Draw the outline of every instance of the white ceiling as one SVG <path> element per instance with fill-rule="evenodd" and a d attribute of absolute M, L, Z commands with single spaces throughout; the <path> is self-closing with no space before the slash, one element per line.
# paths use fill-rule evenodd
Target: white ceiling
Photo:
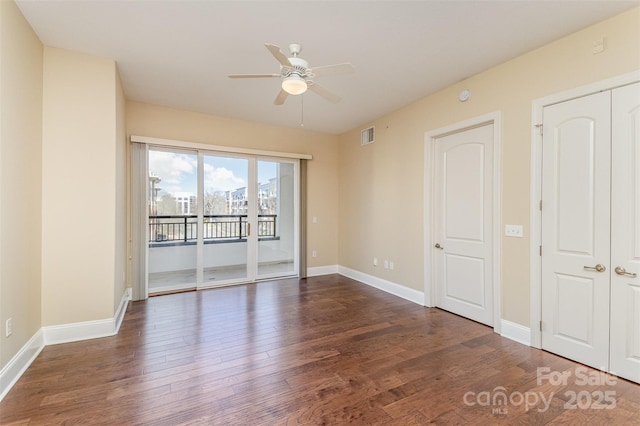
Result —
<path fill-rule="evenodd" d="M 493 1 L 200 1 L 17 0 L 17 4 L 44 44 L 116 59 L 128 99 L 217 115 L 292 127 L 301 125 L 301 98 L 290 96 L 283 107 L 272 105 L 280 85 L 279 79 L 231 80 L 226 75 L 233 73 L 279 73 L 279 65 L 263 44 L 268 42 L 279 45 L 286 54 L 290 43 L 300 43 L 303 49 L 300 56 L 314 66 L 351 62 L 357 71 L 350 75 L 317 77 L 315 81 L 344 98 L 335 105 L 313 93 L 304 94 L 304 125 L 306 129 L 338 134 L 362 125 L 380 116 L 516 56 L 640 4 L 638 0 L 564 1 L 531 0 Z"/>

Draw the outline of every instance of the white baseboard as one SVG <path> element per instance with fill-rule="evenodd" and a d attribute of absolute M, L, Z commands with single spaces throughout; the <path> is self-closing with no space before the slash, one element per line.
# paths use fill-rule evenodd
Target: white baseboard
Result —
<path fill-rule="evenodd" d="M 311 267 L 307 268 L 307 277 L 319 276 L 324 275 L 333 274 L 337 274 L 338 272 L 338 265 L 325 265 L 327 266 Z"/>
<path fill-rule="evenodd" d="M 128 304 L 132 299 L 132 288 L 125 288 L 125 292 L 124 292 L 119 305 L 114 315 L 115 325 L 115 335 L 119 332 L 120 327 L 124 318 Z"/>
<path fill-rule="evenodd" d="M 117 310 L 112 318 L 51 326 L 42 327 L 44 337 L 45 345 L 51 345 L 111 336 L 117 334 L 126 310 L 126 306 L 131 298 L 131 289 L 127 288 L 124 292 Z"/>
<path fill-rule="evenodd" d="M 336 273 L 358 281 L 420 305 L 425 306 L 425 297 L 424 293 L 393 282 L 392 282 L 342 266 L 336 265 L 313 268 L 308 269 L 308 276 L 321 275 Z M 494 326 L 494 331 L 502 336 L 523 344 L 530 346 L 530 329 L 521 325 L 505 320 L 502 320 Z M 311 275 L 312 269 L 315 274 Z"/>
<path fill-rule="evenodd" d="M 99 320 L 82 322 L 51 326 L 42 327 L 46 345 L 52 345 L 110 336 L 114 334 L 115 321 L 112 319 Z"/>
<path fill-rule="evenodd" d="M 0 402 L 36 358 L 45 346 L 49 345 L 103 337 L 112 336 L 118 332 L 124 317 L 128 303 L 131 299 L 132 289 L 126 288 L 113 318 L 102 320 L 68 324 L 55 326 L 41 327 L 0 372 Z"/>
<path fill-rule="evenodd" d="M 42 350 L 45 346 L 42 330 L 40 328 L 34 335 L 20 350 L 5 366 L 0 372 L 0 402 L 4 398 L 9 391 L 31 364 Z"/>
<path fill-rule="evenodd" d="M 363 273 L 343 266 L 338 266 L 338 273 L 349 278 L 356 280 L 373 287 L 423 306 L 424 306 L 425 300 L 424 293 L 420 291 L 412 289 L 402 285 Z"/>
<path fill-rule="evenodd" d="M 504 337 L 531 347 L 531 332 L 530 328 L 503 319 L 499 322 L 501 322 L 501 330 L 500 334 Z"/>

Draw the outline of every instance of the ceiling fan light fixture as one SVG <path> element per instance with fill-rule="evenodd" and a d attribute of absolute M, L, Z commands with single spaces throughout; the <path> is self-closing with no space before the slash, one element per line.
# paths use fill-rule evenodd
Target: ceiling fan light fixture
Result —
<path fill-rule="evenodd" d="M 297 74 L 292 74 L 284 79 L 282 82 L 282 89 L 288 93 L 292 95 L 299 95 L 304 93 L 308 89 L 306 81 Z"/>
<path fill-rule="evenodd" d="M 300 45 L 294 44 L 290 45 L 291 57 L 286 56 L 279 47 L 275 45 L 267 43 L 265 45 L 269 51 L 280 64 L 280 72 L 277 74 L 231 74 L 227 77 L 237 79 L 254 78 L 279 78 L 281 82 L 281 87 L 274 101 L 274 105 L 282 105 L 289 95 L 300 95 L 309 90 L 331 102 L 336 103 L 340 101 L 340 97 L 315 82 L 315 76 L 345 74 L 354 72 L 354 67 L 349 63 L 338 64 L 315 67 L 311 70 L 307 61 L 297 56 L 301 49 Z"/>

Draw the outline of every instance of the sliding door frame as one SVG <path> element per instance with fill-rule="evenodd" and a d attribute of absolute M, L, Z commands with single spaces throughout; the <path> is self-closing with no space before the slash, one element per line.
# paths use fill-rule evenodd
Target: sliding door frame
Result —
<path fill-rule="evenodd" d="M 302 254 L 300 248 L 300 234 L 302 230 L 300 226 L 301 202 L 301 179 L 300 160 L 297 159 L 261 156 L 255 156 L 256 166 L 255 171 L 258 172 L 258 162 L 262 161 L 292 164 L 294 169 L 293 196 L 293 203 L 294 207 L 293 218 L 293 229 L 294 233 L 292 242 L 294 251 L 293 257 L 294 261 L 293 270 L 289 276 L 300 276 L 299 271 L 300 260 Z M 277 278 L 278 274 L 268 274 L 258 275 L 258 270 L 259 252 L 256 250 L 255 257 L 256 272 L 254 280 L 259 281 Z M 259 250 L 259 241 L 257 241 L 257 232 L 258 228 L 257 219 L 258 215 L 255 214 L 256 224 L 251 226 L 255 231 L 256 240 L 255 249 Z M 280 197 L 281 193 L 279 185 L 278 192 L 278 202 L 280 203 Z M 257 193 L 253 205 L 257 209 Z M 280 176 L 278 176 L 278 183 L 280 186 Z M 255 182 L 257 190 L 257 175 Z"/>
<path fill-rule="evenodd" d="M 129 140 L 133 143 L 145 144 L 146 160 L 147 168 L 144 173 L 148 174 L 148 151 L 153 148 L 170 149 L 181 151 L 188 151 L 197 154 L 198 168 L 197 177 L 198 183 L 197 196 L 199 200 L 197 209 L 198 219 L 198 229 L 203 230 L 204 204 L 204 155 L 215 155 L 249 159 L 248 182 L 247 186 L 249 203 L 248 222 L 253 231 L 247 238 L 247 278 L 214 286 L 204 286 L 203 279 L 204 262 L 203 253 L 203 232 L 198 232 L 197 240 L 196 279 L 195 288 L 199 289 L 238 284 L 278 278 L 278 274 L 258 276 L 257 191 L 257 165 L 259 160 L 291 163 L 294 167 L 294 205 L 293 226 L 294 264 L 290 276 L 299 276 L 302 256 L 307 255 L 301 252 L 301 198 L 301 160 L 309 160 L 313 157 L 308 154 L 302 154 L 220 146 L 199 143 L 139 136 L 132 135 Z M 132 238 L 133 246 L 132 251 L 137 251 L 144 255 L 144 259 L 138 259 L 138 265 L 132 264 L 132 270 L 140 269 L 135 279 L 143 281 L 136 284 L 141 290 L 144 285 L 144 291 L 140 291 L 140 301 L 148 297 L 148 270 L 149 248 L 148 237 L 135 245 L 136 238 Z M 140 214 L 140 209 L 132 209 L 131 214 L 132 228 L 143 225 L 143 230 L 146 236 L 149 226 L 148 209 L 144 209 L 144 226 L 139 217 L 133 216 Z M 132 194 L 139 193 L 140 189 L 133 188 Z M 145 196 L 145 204 L 149 198 Z M 144 249 L 137 246 L 144 245 Z M 132 206 L 136 205 L 134 199 Z M 144 274 L 144 279 L 139 278 Z"/>

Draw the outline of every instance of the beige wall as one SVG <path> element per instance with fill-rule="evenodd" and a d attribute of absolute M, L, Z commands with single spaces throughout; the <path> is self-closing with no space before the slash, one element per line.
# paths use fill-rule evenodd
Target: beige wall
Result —
<path fill-rule="evenodd" d="M 529 326 L 529 215 L 531 106 L 534 99 L 640 69 L 640 8 L 636 8 L 486 71 L 372 122 L 376 127 L 376 142 L 369 146 L 359 147 L 359 127 L 340 137 L 340 223 L 339 264 L 418 290 L 423 290 L 424 282 L 423 273 L 424 138 L 425 132 L 497 110 L 502 111 L 502 223 L 524 225 L 524 238 L 502 238 L 502 315 L 504 319 Z M 395 261 L 394 271 L 371 266 L 373 256 Z M 596 56 L 591 53 L 592 41 L 605 36 L 606 50 Z M 461 104 L 456 97 L 463 88 L 471 89 L 472 99 Z"/>
<path fill-rule="evenodd" d="M 0 371 L 38 330 L 41 322 L 40 304 L 41 300 L 40 281 L 41 198 L 42 124 L 42 73 L 43 47 L 13 1 L 0 1 L 0 50 L 2 57 L 0 68 L 0 191 L 1 195 L 0 214 L 0 318 L 1 322 L 0 347 Z M 6 318 L 13 318 L 13 333 L 9 338 L 5 337 L 4 329 Z"/>
<path fill-rule="evenodd" d="M 127 130 L 129 135 L 145 136 L 233 147 L 260 149 L 273 151 L 311 154 L 314 158 L 308 162 L 308 216 L 307 220 L 308 238 L 308 267 L 331 265 L 337 265 L 338 181 L 337 171 L 338 159 L 337 137 L 325 134 L 298 129 L 291 129 L 179 110 L 158 106 L 133 102 L 127 102 Z M 317 258 L 312 258 L 310 254 L 312 250 L 317 250 Z M 314 224 L 310 220 L 314 215 L 319 220 Z"/>
<path fill-rule="evenodd" d="M 118 102 L 117 69 L 113 60 L 90 56 L 65 50 L 46 47 L 44 53 L 42 209 L 42 325 L 46 326 L 112 318 L 114 313 L 116 278 L 116 255 L 116 241 L 122 241 L 115 234 L 124 230 L 124 223 L 116 225 L 122 203 L 118 189 L 118 176 L 125 171 L 120 170 L 122 160 L 117 160 L 117 133 L 122 124 L 117 118 Z"/>

